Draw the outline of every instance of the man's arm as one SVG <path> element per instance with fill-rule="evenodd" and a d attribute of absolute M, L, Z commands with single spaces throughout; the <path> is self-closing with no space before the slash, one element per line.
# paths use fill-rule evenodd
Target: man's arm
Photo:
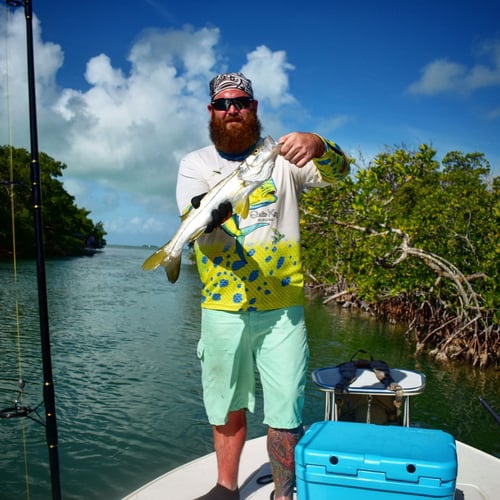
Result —
<path fill-rule="evenodd" d="M 300 168 L 306 165 L 309 161 L 313 161 L 320 174 L 323 181 L 331 183 L 346 176 L 349 172 L 350 167 L 348 158 L 339 146 L 332 141 L 328 140 L 317 134 L 312 133 L 294 132 L 281 137 L 278 142 L 281 144 L 280 153 L 284 158 Z"/>

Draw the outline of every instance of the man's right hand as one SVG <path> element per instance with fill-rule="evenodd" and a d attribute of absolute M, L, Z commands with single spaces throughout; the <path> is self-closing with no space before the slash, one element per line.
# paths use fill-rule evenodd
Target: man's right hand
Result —
<path fill-rule="evenodd" d="M 229 201 L 225 201 L 220 204 L 217 209 L 213 209 L 211 213 L 212 218 L 205 229 L 205 233 L 210 233 L 215 229 L 221 226 L 232 214 L 232 206 Z M 208 193 L 203 193 L 196 196 L 191 199 L 191 204 L 194 209 L 199 208 L 202 199 Z"/>

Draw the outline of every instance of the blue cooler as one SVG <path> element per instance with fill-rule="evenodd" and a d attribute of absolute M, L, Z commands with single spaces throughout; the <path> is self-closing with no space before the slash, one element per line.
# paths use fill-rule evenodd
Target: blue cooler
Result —
<path fill-rule="evenodd" d="M 455 440 L 450 434 L 439 430 L 336 421 L 323 421 L 312 424 L 297 445 L 295 451 L 297 491 L 297 500 L 406 500 L 431 498 L 453 500 L 457 473 L 457 460 Z"/>

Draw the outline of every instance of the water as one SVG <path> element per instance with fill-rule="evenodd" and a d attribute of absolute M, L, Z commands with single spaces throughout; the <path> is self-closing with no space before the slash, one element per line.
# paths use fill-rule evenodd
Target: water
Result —
<path fill-rule="evenodd" d="M 178 283 L 171 285 L 161 270 L 145 274 L 139 267 L 151 250 L 139 248 L 108 247 L 103 253 L 90 258 L 49 260 L 46 265 L 53 369 L 56 397 L 62 491 L 65 499 L 85 500 L 118 499 L 173 467 L 211 451 L 211 434 L 202 405 L 199 367 L 196 355 L 200 315 L 197 274 L 193 264 L 184 263 Z M 496 409 L 500 409 L 499 374 L 492 370 L 482 373 L 469 367 L 442 368 L 425 359 L 415 359 L 401 329 L 333 307 L 323 307 L 318 299 L 311 298 L 306 307 L 311 351 L 311 369 L 335 364 L 348 359 L 358 348 L 364 348 L 393 366 L 422 370 L 427 376 L 426 392 L 412 399 L 412 422 L 429 427 L 445 429 L 461 440 L 500 457 L 500 429 L 478 400 L 481 395 Z M 17 381 L 21 374 L 26 381 L 24 404 L 33 407 L 41 402 L 43 377 L 40 350 L 35 263 L 30 261 L 18 262 L 17 287 L 13 287 L 12 264 L 0 261 L 0 409 L 12 406 L 17 396 Z M 4 500 L 27 498 L 44 500 L 51 498 L 48 459 L 44 427 L 30 419 L 0 419 L 0 498 Z M 323 395 L 309 382 L 304 419 L 306 424 L 323 418 Z M 249 416 L 249 436 L 263 435 L 262 409 L 258 404 L 256 414 Z M 19 305 L 19 341 L 16 333 L 16 294 Z"/>

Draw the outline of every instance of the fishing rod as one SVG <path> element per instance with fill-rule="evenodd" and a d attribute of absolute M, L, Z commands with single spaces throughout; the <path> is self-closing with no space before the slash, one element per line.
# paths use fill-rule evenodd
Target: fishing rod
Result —
<path fill-rule="evenodd" d="M 48 307 L 43 236 L 41 184 L 40 177 L 35 81 L 33 38 L 33 13 L 31 0 L 6 0 L 7 5 L 15 8 L 23 6 L 26 20 L 27 58 L 31 154 L 31 182 L 35 237 L 40 331 L 44 384 L 43 382 L 43 397 L 45 409 L 45 425 L 51 477 L 52 495 L 54 500 L 61 500 L 61 489 L 59 469 L 58 442 L 56 415 L 54 383 L 53 384 L 48 313 Z"/>
<path fill-rule="evenodd" d="M 500 423 L 500 415 L 497 413 L 495 411 L 482 396 L 479 399 L 481 403 L 484 407 L 490 414 L 495 420 L 499 425 Z"/>

